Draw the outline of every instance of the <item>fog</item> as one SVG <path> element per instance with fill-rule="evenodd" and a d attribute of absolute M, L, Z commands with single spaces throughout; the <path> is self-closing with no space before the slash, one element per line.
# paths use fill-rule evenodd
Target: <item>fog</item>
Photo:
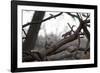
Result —
<path fill-rule="evenodd" d="M 59 36 L 61 38 L 62 38 L 61 35 L 70 30 L 70 29 L 67 23 L 70 23 L 71 27 L 73 25 L 75 25 L 74 30 L 76 30 L 76 29 L 79 25 L 79 21 L 76 19 L 74 19 L 65 13 L 63 13 L 63 14 L 55 18 L 53 18 L 42 23 L 41 28 L 39 32 L 38 36 L 42 36 L 45 37 L 45 30 L 47 35 L 53 34 Z M 23 11 L 23 16 L 22 25 L 27 24 L 25 23 L 31 22 L 34 12 L 34 11 L 29 10 L 31 11 L 24 10 L 26 11 Z M 59 13 L 60 12 L 46 12 L 44 18 L 44 19 L 51 16 L 50 15 L 50 14 L 55 15 Z M 27 32 L 27 31 L 29 27 L 29 26 L 25 28 L 26 32 Z"/>

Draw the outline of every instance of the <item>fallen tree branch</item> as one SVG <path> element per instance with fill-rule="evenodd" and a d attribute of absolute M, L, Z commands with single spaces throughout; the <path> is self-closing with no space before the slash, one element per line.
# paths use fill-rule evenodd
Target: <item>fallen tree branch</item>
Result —
<path fill-rule="evenodd" d="M 77 29 L 74 34 L 70 35 L 70 37 L 63 39 L 54 44 L 49 47 L 49 50 L 48 48 L 46 54 L 47 52 L 47 55 L 53 54 L 51 53 L 53 52 L 63 45 L 72 41 L 76 39 L 77 39 L 78 36 L 80 31 L 81 30 L 84 23 L 82 22 L 81 22 L 79 27 Z"/>
<path fill-rule="evenodd" d="M 50 56 L 47 56 L 47 60 L 51 61 L 50 60 L 52 61 L 53 60 L 61 60 L 65 58 L 73 56 L 72 55 L 72 54 L 66 50 L 65 50 L 61 52 Z"/>

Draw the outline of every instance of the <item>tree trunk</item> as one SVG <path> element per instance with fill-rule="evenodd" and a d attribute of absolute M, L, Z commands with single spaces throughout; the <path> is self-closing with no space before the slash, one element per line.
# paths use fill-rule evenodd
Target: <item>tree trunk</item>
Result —
<path fill-rule="evenodd" d="M 41 23 L 35 23 L 34 22 L 38 21 L 36 22 L 38 22 L 42 20 L 43 20 L 43 19 L 45 12 L 43 11 L 36 11 L 33 16 L 31 23 L 33 23 L 34 23 L 34 24 L 31 24 L 28 31 L 25 41 L 23 43 L 23 51 L 29 51 L 34 48 L 35 44 L 38 34 L 38 33 L 40 29 Z"/>

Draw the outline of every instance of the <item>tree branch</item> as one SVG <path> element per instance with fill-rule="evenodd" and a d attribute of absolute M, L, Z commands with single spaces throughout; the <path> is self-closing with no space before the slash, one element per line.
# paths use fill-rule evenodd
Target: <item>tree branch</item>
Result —
<path fill-rule="evenodd" d="M 71 30 L 72 31 L 74 32 L 73 27 L 75 26 L 74 24 L 71 28 L 71 25 L 68 23 L 67 23 Z"/>
<path fill-rule="evenodd" d="M 87 28 L 86 24 L 88 23 L 86 22 L 84 22 L 83 26 L 82 26 L 85 33 L 88 40 L 90 40 L 90 33 Z"/>
<path fill-rule="evenodd" d="M 51 61 L 50 60 L 52 61 L 53 60 L 59 60 L 73 56 L 72 55 L 72 54 L 66 50 L 60 52 L 59 53 L 48 56 L 47 55 L 47 60 Z"/>
<path fill-rule="evenodd" d="M 27 35 L 24 29 L 22 28 L 23 33 L 24 31 L 25 36 L 27 36 Z"/>
<path fill-rule="evenodd" d="M 77 12 L 77 15 L 72 14 L 69 12 L 65 12 L 73 18 L 75 17 L 80 20 L 80 17 L 79 17 Z"/>
<path fill-rule="evenodd" d="M 81 29 L 82 29 L 82 25 L 85 23 L 81 22 L 79 27 L 77 29 L 74 34 L 70 35 L 70 37 L 63 39 L 54 44 L 49 47 L 49 49 L 47 49 L 47 55 L 53 54 L 51 53 L 56 50 L 63 45 L 72 41 L 76 39 L 77 39 L 78 36 Z"/>
<path fill-rule="evenodd" d="M 22 28 L 26 27 L 26 26 L 34 24 L 41 23 L 45 21 L 49 20 L 58 16 L 62 14 L 62 12 L 60 12 L 60 13 L 53 16 L 51 16 L 41 21 L 36 21 L 28 23 L 22 26 Z"/>

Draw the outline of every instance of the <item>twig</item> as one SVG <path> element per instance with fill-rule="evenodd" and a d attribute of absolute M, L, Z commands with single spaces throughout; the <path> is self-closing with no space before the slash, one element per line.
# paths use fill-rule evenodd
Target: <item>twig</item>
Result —
<path fill-rule="evenodd" d="M 25 36 L 27 35 L 24 29 L 21 30 L 24 32 Z"/>
<path fill-rule="evenodd" d="M 82 19 L 79 14 L 78 12 L 77 15 L 77 16 L 80 22 L 82 21 Z"/>
<path fill-rule="evenodd" d="M 26 37 L 22 37 L 22 39 L 26 39 Z"/>
<path fill-rule="evenodd" d="M 68 23 L 67 23 L 71 30 L 71 31 L 75 32 L 73 29 L 74 25 L 75 26 L 74 24 L 71 28 L 71 25 Z"/>
<path fill-rule="evenodd" d="M 74 18 L 74 17 L 79 18 L 75 15 L 70 13 L 71 12 L 66 12 L 67 14 Z"/>
<path fill-rule="evenodd" d="M 87 20 L 90 16 L 91 15 L 87 13 L 86 19 L 84 20 Z"/>
<path fill-rule="evenodd" d="M 73 18 L 75 17 L 80 20 L 80 18 L 77 12 L 77 15 L 72 14 L 69 12 L 65 12 Z"/>

